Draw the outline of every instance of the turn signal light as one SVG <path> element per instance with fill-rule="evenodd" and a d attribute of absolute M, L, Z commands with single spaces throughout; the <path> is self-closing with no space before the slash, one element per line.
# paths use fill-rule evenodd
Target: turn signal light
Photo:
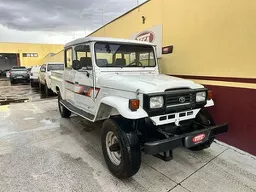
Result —
<path fill-rule="evenodd" d="M 213 92 L 210 90 L 208 90 L 208 92 L 207 99 L 210 100 L 213 98 Z"/>
<path fill-rule="evenodd" d="M 129 107 L 131 111 L 138 111 L 136 110 L 140 108 L 139 107 L 140 103 L 138 99 L 130 99 L 129 102 Z"/>

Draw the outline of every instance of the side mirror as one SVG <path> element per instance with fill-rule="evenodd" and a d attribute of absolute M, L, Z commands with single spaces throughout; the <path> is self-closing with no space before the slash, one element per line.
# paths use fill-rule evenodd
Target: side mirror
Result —
<path fill-rule="evenodd" d="M 169 46 L 163 47 L 162 50 L 162 54 L 169 54 L 173 53 L 173 45 L 171 45 Z"/>
<path fill-rule="evenodd" d="M 81 65 L 79 60 L 74 60 L 72 63 L 72 67 L 74 70 L 78 70 L 81 69 Z"/>

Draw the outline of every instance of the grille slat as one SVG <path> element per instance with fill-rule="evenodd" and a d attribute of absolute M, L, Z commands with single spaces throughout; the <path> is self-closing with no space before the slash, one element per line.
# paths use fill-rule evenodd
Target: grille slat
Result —
<path fill-rule="evenodd" d="M 181 93 L 179 94 L 167 94 L 166 97 L 166 105 L 168 106 L 175 105 L 173 106 L 185 103 L 188 104 L 188 103 L 190 104 L 194 102 L 195 94 L 193 93 Z M 183 100 L 183 102 L 180 101 L 180 99 L 181 97 L 185 98 Z"/>

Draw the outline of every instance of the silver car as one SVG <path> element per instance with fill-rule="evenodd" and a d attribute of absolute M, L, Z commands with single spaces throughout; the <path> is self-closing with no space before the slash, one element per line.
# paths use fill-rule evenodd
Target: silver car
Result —
<path fill-rule="evenodd" d="M 29 73 L 27 69 L 26 68 L 26 67 L 19 66 L 15 66 L 11 68 L 10 73 L 9 72 L 10 78 L 9 76 L 11 84 L 13 84 L 17 82 L 29 82 L 30 78 L 29 80 Z"/>

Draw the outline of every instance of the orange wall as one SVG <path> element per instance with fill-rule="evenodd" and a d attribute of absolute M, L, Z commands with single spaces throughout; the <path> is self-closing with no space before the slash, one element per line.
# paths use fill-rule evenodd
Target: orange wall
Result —
<path fill-rule="evenodd" d="M 129 38 L 131 34 L 138 32 L 158 24 L 163 24 L 163 46 L 174 44 L 174 53 L 169 55 L 165 55 L 160 59 L 161 71 L 165 73 L 177 75 L 183 74 L 188 75 L 213 76 L 256 78 L 256 56 L 255 52 L 256 48 L 256 26 L 254 21 L 256 20 L 256 1 L 246 0 L 243 1 L 239 0 L 217 0 L 213 1 L 209 0 L 197 0 L 196 2 L 188 0 L 151 0 L 138 8 L 123 16 L 90 35 L 92 36 L 104 36 L 122 38 Z M 146 23 L 142 24 L 142 16 L 146 16 Z"/>

